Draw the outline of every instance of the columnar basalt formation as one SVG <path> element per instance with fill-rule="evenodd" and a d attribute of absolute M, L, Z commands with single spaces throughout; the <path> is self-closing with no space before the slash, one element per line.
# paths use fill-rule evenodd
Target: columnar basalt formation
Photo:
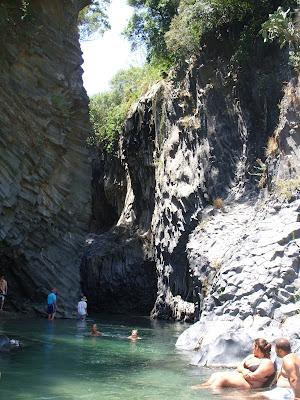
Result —
<path fill-rule="evenodd" d="M 127 178 L 127 192 L 123 210 L 116 226 L 122 228 L 121 233 L 113 229 L 109 233 L 117 243 L 126 229 L 130 237 L 138 232 L 143 239 L 139 247 L 141 264 L 147 259 L 156 265 L 157 279 L 157 296 L 151 315 L 156 318 L 193 320 L 202 317 L 246 318 L 254 314 L 271 317 L 278 316 L 297 289 L 298 229 L 298 203 L 289 203 L 277 196 L 280 179 L 292 180 L 298 174 L 298 84 L 287 63 L 286 54 L 275 47 L 266 47 L 260 42 L 252 50 L 250 63 L 234 73 L 229 65 L 233 49 L 228 44 L 211 46 L 167 79 L 156 84 L 139 102 L 128 119 L 120 144 L 121 161 Z M 103 303 L 101 292 L 105 287 L 102 277 L 107 261 L 106 251 L 101 250 L 96 238 L 92 238 L 86 254 L 84 272 L 91 282 L 100 275 L 102 283 L 94 293 L 94 298 L 99 294 L 98 303 Z M 278 106 L 283 96 L 283 88 L 289 80 L 287 88 L 279 111 Z M 253 277 L 260 275 L 263 281 L 258 284 Z M 101 261 L 95 262 L 95 247 L 98 247 L 97 255 Z M 109 255 L 109 264 L 113 265 L 112 250 Z M 116 287 L 116 274 L 110 273 Z M 121 257 L 124 267 L 129 259 Z M 114 299 L 113 288 L 108 296 Z M 271 148 L 270 140 L 277 144 Z M 289 227 L 285 226 L 285 221 L 290 221 Z M 111 280 L 106 273 L 106 283 Z M 101 240 L 106 241 L 105 233 Z"/>
<path fill-rule="evenodd" d="M 8 304 L 19 310 L 34 309 L 40 311 L 45 311 L 45 296 L 51 287 L 56 287 L 59 295 L 58 306 L 61 315 L 67 315 L 69 310 L 73 310 L 80 293 L 80 282 L 79 269 L 81 249 L 88 226 L 90 211 L 90 169 L 85 141 L 90 129 L 88 118 L 88 100 L 82 84 L 82 61 L 77 28 L 77 17 L 80 9 L 85 3 L 81 1 L 37 0 L 29 3 L 26 13 L 16 21 L 19 11 L 13 8 L 10 1 L 1 3 L 2 11 L 6 9 L 9 19 L 1 19 L 0 112 L 0 268 L 7 278 L 9 286 Z"/>

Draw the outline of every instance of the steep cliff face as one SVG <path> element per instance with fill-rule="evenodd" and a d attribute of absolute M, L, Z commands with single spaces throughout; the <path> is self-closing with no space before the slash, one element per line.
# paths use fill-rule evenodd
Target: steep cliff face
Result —
<path fill-rule="evenodd" d="M 150 313 L 156 298 L 157 281 L 152 242 L 151 223 L 154 208 L 155 168 L 153 157 L 155 149 L 155 130 L 153 124 L 143 120 L 146 114 L 152 121 L 152 93 L 139 102 L 137 108 L 127 120 L 125 129 L 126 133 L 122 139 L 120 144 L 119 163 L 116 159 L 110 164 L 104 161 L 104 170 L 98 178 L 97 186 L 100 190 L 102 196 L 97 197 L 98 202 L 97 209 L 105 209 L 106 204 L 114 205 L 115 214 L 111 213 L 106 216 L 109 223 L 113 225 L 114 214 L 118 216 L 118 221 L 108 232 L 104 232 L 103 225 L 99 224 L 101 235 L 91 235 L 87 240 L 81 270 L 83 291 L 89 294 L 89 301 L 92 307 L 101 311 Z M 141 127 L 137 133 L 136 126 Z"/>
<path fill-rule="evenodd" d="M 81 54 L 77 31 L 77 17 L 83 1 L 37 0 L 31 2 L 26 17 L 14 23 L 14 14 L 7 25 L 1 19 L 0 111 L 0 268 L 8 280 L 9 288 L 8 302 L 18 310 L 35 309 L 43 312 L 47 292 L 54 286 L 59 290 L 59 310 L 63 314 L 74 308 L 80 289 L 79 262 L 84 235 L 88 228 L 90 209 L 90 171 L 85 142 L 90 127 L 87 108 L 88 100 L 82 85 Z M 10 2 L 3 2 L 2 6 L 10 12 Z"/>
<path fill-rule="evenodd" d="M 240 70 L 234 70 L 229 66 L 233 49 L 227 44 L 211 46 L 170 78 L 157 84 L 141 100 L 129 118 L 120 145 L 123 166 L 127 177 L 127 192 L 124 208 L 116 226 L 125 227 L 128 232 L 142 233 L 143 240 L 139 248 L 139 267 L 142 272 L 145 258 L 155 263 L 157 275 L 157 296 L 152 312 L 152 317 L 191 320 L 200 318 L 221 318 L 225 312 L 228 319 L 238 316 L 242 318 L 255 314 L 280 317 L 280 308 L 288 303 L 297 289 L 298 268 L 299 206 L 297 202 L 285 204 L 257 186 L 278 189 L 281 178 L 291 180 L 298 172 L 299 159 L 298 140 L 298 83 L 292 79 L 285 52 L 258 44 L 253 48 L 248 61 Z M 101 283 L 93 293 L 105 292 L 103 280 L 97 278 L 104 273 L 106 262 L 112 265 L 110 278 L 106 273 L 106 283 L 119 280 L 113 272 L 113 256 L 101 252 L 101 261 L 96 261 L 92 242 L 87 251 L 88 262 L 84 264 L 84 275 Z M 288 101 L 288 92 L 282 102 L 280 115 L 278 106 L 283 96 L 282 87 L 291 80 L 288 91 L 295 93 Z M 275 131 L 273 142 L 277 143 L 267 160 L 264 154 Z M 131 255 L 122 258 L 121 265 L 126 266 Z M 122 237 L 113 229 L 115 240 Z M 112 288 L 109 297 L 117 295 Z M 130 307 L 127 301 L 125 307 Z"/>

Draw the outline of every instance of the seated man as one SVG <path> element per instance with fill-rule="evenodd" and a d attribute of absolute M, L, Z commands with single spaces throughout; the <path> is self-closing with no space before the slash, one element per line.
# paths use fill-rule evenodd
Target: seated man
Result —
<path fill-rule="evenodd" d="M 275 341 L 275 350 L 278 357 L 282 358 L 282 366 L 277 378 L 277 387 L 270 391 L 265 392 L 261 393 L 259 398 L 274 400 L 300 400 L 300 359 L 296 354 L 291 352 L 291 347 L 289 341 L 286 339 L 282 338 Z"/>

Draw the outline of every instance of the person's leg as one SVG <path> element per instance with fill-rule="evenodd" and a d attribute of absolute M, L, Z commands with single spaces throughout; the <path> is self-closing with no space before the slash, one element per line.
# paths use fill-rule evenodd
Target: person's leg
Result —
<path fill-rule="evenodd" d="M 201 384 L 196 385 L 192 386 L 193 389 L 209 387 L 215 382 L 215 380 L 222 376 L 222 375 L 227 372 L 215 372 L 217 373 L 213 373 L 207 381 Z"/>
<path fill-rule="evenodd" d="M 241 373 L 235 372 L 229 372 L 217 377 L 211 385 L 211 386 L 214 390 L 215 388 L 228 387 L 242 389 L 249 389 L 251 388 L 250 384 L 246 381 Z"/>

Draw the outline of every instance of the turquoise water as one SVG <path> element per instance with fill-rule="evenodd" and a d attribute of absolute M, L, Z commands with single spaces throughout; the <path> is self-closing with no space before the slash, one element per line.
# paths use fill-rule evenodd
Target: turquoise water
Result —
<path fill-rule="evenodd" d="M 177 350 L 174 345 L 178 336 L 189 325 L 152 321 L 145 318 L 129 319 L 122 318 L 116 319 L 95 317 L 94 319 L 90 318 L 86 322 L 69 320 L 56 320 L 52 322 L 45 320 L 23 319 L 0 321 L 0 334 L 5 334 L 11 338 L 20 338 L 24 345 L 23 350 L 7 354 L 0 354 L 0 369 L 2 373 L 0 384 L 0 398 L 7 400 L 118 400 L 135 400 L 148 399 L 153 400 L 222 399 L 222 395 L 217 396 L 208 391 L 197 391 L 190 389 L 191 385 L 199 383 L 212 372 L 189 365 L 189 359 L 187 355 Z M 94 321 L 98 324 L 98 328 L 104 333 L 103 337 L 88 337 L 89 328 Z M 126 339 L 132 328 L 138 328 L 142 340 L 132 342 Z"/>

